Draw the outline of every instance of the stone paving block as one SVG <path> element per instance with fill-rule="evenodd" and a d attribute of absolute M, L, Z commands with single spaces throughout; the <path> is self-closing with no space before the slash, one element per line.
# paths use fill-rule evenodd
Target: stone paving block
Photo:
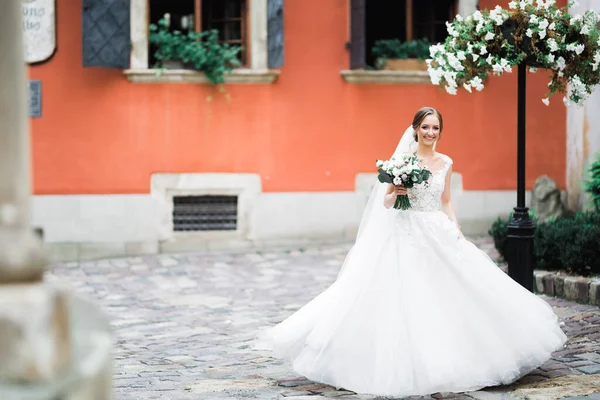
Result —
<path fill-rule="evenodd" d="M 283 397 L 290 398 L 295 398 L 303 396 L 311 396 L 314 394 L 309 391 L 288 391 L 281 393 L 282 398 Z"/>
<path fill-rule="evenodd" d="M 597 364 L 595 365 L 586 366 L 582 367 L 579 367 L 576 369 L 586 374 L 600 374 L 600 364 Z"/>

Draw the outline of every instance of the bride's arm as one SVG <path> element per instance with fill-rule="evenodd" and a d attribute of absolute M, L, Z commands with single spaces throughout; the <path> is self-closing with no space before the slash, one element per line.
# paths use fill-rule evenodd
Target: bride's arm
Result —
<path fill-rule="evenodd" d="M 460 232 L 460 226 L 458 223 L 454 207 L 451 198 L 451 183 L 452 167 L 451 165 L 447 172 L 445 179 L 445 187 L 441 197 L 442 205 L 442 210 L 449 218 L 453 222 L 454 222 L 459 230 Z"/>
<path fill-rule="evenodd" d="M 391 184 L 388 184 L 387 190 L 385 195 L 384 198 L 384 206 L 389 209 L 390 208 L 394 205 L 397 195 L 395 186 Z"/>
<path fill-rule="evenodd" d="M 387 190 L 385 195 L 384 198 L 384 206 L 389 209 L 393 206 L 396 200 L 398 195 L 403 195 L 407 194 L 407 189 L 402 186 L 403 185 L 395 186 L 391 184 L 388 184 Z"/>

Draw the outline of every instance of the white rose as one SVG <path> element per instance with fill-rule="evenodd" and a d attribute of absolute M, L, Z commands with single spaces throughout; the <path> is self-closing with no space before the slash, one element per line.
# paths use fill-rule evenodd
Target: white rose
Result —
<path fill-rule="evenodd" d="M 548 98 L 544 98 L 543 100 L 542 98 L 542 102 L 547 106 L 549 106 L 550 102 Z"/>

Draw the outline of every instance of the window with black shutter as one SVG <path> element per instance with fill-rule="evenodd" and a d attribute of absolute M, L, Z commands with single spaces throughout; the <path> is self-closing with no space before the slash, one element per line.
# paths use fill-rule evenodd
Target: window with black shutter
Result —
<path fill-rule="evenodd" d="M 229 231 L 237 229 L 237 220 L 238 196 L 214 195 L 203 195 L 201 196 L 175 196 L 173 199 L 173 228 L 175 232 L 196 231 Z"/>
<path fill-rule="evenodd" d="M 368 66 L 375 67 L 375 59 L 372 54 L 372 48 L 377 40 L 388 39 L 399 39 L 404 42 L 417 39 L 426 38 L 433 43 L 443 42 L 447 36 L 445 22 L 453 19 L 458 10 L 458 0 L 351 0 L 351 40 L 350 44 L 351 58 L 350 67 L 354 69 Z"/>

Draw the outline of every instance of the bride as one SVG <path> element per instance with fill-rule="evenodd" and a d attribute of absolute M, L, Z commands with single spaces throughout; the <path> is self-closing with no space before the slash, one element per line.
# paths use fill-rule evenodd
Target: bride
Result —
<path fill-rule="evenodd" d="M 443 118 L 437 110 L 426 106 L 416 112 L 412 125 L 404 134 L 394 155 L 415 154 L 432 174 L 428 185 L 416 185 L 412 188 L 376 183 L 364 213 L 355 244 L 348 254 L 336 281 L 326 290 L 294 314 L 267 331 L 268 345 L 277 355 L 290 361 L 294 370 L 309 379 L 365 394 L 398 397 L 446 392 L 464 392 L 512 382 L 544 363 L 554 351 L 562 347 L 567 340 L 550 306 L 515 282 L 497 267 L 489 257 L 462 236 L 451 200 L 450 190 L 452 159 L 434 150 L 443 130 Z M 412 207 L 407 211 L 393 209 L 396 196 L 408 194 Z"/>

